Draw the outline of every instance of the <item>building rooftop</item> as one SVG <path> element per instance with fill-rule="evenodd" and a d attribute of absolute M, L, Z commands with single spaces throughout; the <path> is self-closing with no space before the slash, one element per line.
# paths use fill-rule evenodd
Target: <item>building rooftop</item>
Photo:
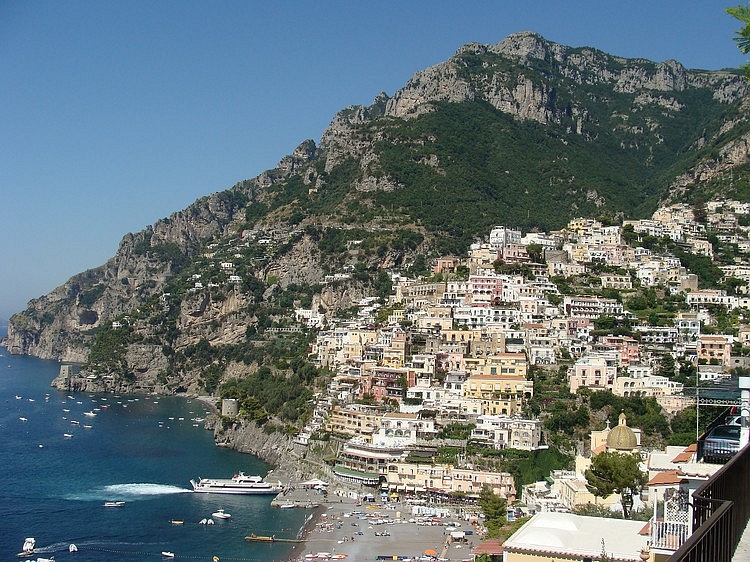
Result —
<path fill-rule="evenodd" d="M 598 559 L 604 550 L 607 555 L 617 560 L 639 562 L 641 549 L 646 547 L 649 536 L 641 534 L 645 523 L 638 521 L 582 516 L 566 513 L 542 512 L 535 515 L 503 544 L 504 552 L 534 553 L 554 556 Z"/>

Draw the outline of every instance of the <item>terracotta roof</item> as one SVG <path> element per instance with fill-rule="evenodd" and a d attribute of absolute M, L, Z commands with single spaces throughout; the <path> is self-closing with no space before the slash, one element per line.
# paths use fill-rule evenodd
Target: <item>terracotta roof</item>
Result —
<path fill-rule="evenodd" d="M 690 461 L 693 458 L 694 454 L 697 450 L 697 444 L 692 444 L 687 447 L 684 451 L 678 454 L 672 461 L 674 463 L 682 463 Z"/>
<path fill-rule="evenodd" d="M 480 554 L 501 555 L 503 552 L 503 542 L 499 539 L 489 539 L 482 542 L 470 551 L 473 554 Z"/>
<path fill-rule="evenodd" d="M 605 451 L 606 451 L 607 447 L 606 443 L 604 443 L 592 450 L 592 457 L 597 455 Z"/>
<path fill-rule="evenodd" d="M 670 470 L 657 473 L 647 484 L 648 486 L 670 484 L 676 484 L 684 479 L 684 475 L 681 471 L 677 470 Z"/>

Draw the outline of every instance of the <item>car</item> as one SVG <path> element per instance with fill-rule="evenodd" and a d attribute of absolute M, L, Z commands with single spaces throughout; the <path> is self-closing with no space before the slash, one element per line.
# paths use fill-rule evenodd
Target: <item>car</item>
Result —
<path fill-rule="evenodd" d="M 740 445 L 740 433 L 741 427 L 738 425 L 720 425 L 711 429 L 704 439 L 703 453 L 704 461 L 722 463 L 726 462 L 739 451 Z"/>
<path fill-rule="evenodd" d="M 726 421 L 726 425 L 734 425 L 741 426 L 742 424 L 742 416 L 740 415 L 736 415 L 731 417 Z"/>

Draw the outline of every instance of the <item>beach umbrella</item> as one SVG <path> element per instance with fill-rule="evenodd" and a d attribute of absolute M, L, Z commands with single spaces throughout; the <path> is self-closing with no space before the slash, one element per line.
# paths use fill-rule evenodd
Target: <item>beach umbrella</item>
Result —
<path fill-rule="evenodd" d="M 437 555 L 437 551 L 434 549 L 426 549 L 423 553 L 427 556 L 435 556 Z"/>

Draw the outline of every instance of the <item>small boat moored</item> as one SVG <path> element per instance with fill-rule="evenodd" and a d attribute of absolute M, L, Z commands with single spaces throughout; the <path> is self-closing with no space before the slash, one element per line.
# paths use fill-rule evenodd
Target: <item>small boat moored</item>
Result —
<path fill-rule="evenodd" d="M 227 519 L 231 518 L 231 514 L 227 513 L 226 513 L 224 509 L 218 509 L 217 511 L 212 513 L 212 517 L 214 517 L 220 519 Z"/>

